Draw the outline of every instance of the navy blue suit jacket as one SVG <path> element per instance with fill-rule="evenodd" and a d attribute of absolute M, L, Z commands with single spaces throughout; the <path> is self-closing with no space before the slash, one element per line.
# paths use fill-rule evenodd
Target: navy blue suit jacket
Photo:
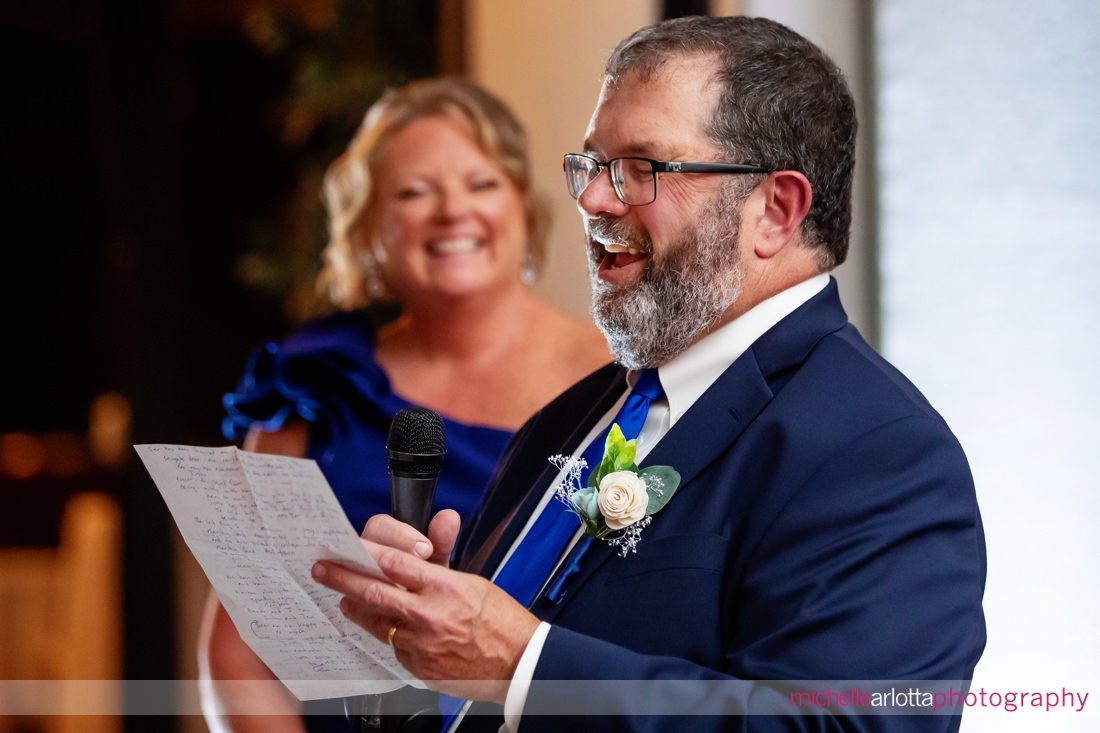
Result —
<path fill-rule="evenodd" d="M 683 477 L 677 493 L 644 531 L 636 553 L 622 557 L 604 543 L 593 543 L 560 604 L 537 600 L 531 610 L 551 625 L 520 730 L 755 730 L 951 731 L 958 728 L 958 717 L 854 715 L 882 710 L 839 708 L 824 717 L 798 717 L 788 695 L 810 684 L 787 689 L 763 681 L 912 680 L 969 680 L 986 641 L 981 603 L 985 576 L 984 540 L 971 474 L 962 449 L 944 421 L 910 382 L 870 348 L 846 318 L 834 282 L 766 333 L 719 378 L 654 448 L 641 465 L 672 465 Z M 456 560 L 461 569 L 491 575 L 557 472 L 546 457 L 571 451 L 624 390 L 623 369 L 610 365 L 588 377 L 534 416 L 511 443 L 476 519 L 466 529 Z M 567 705 L 594 714 L 575 721 L 545 713 L 566 711 Z M 766 710 L 792 712 L 776 718 L 745 714 Z M 487 717 L 462 729 L 494 728 Z M 548 680 L 582 680 L 584 684 L 542 683 Z M 696 713 L 678 723 L 667 716 Z"/>

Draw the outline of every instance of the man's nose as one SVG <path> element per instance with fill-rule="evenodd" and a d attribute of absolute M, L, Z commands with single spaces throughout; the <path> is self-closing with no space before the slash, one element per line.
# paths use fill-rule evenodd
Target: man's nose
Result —
<path fill-rule="evenodd" d="M 612 183 L 610 171 L 603 167 L 578 197 L 578 208 L 585 214 L 591 216 L 599 216 L 605 214 L 616 216 L 622 215 L 628 207 L 618 198 Z"/>

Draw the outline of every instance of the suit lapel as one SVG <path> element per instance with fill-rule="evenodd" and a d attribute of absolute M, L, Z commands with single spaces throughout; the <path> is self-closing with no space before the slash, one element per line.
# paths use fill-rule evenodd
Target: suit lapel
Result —
<path fill-rule="evenodd" d="M 641 465 L 672 465 L 681 475 L 681 485 L 687 484 L 724 450 L 734 442 L 772 399 L 781 382 L 777 375 L 787 373 L 801 363 L 821 339 L 846 325 L 847 318 L 839 302 L 835 280 L 831 280 L 824 289 L 766 332 L 715 381 L 646 457 Z"/>
<path fill-rule="evenodd" d="M 835 280 L 831 280 L 828 286 L 763 335 L 717 379 L 642 461 L 641 467 L 652 465 L 670 465 L 682 475 L 680 487 L 671 502 L 682 500 L 680 495 L 704 469 L 733 444 L 775 396 L 774 386 L 783 382 L 778 376 L 788 372 L 803 360 L 821 339 L 845 326 L 847 318 L 839 301 Z M 617 552 L 605 542 L 594 541 L 580 564 L 569 595 L 573 597 L 595 572 Z M 551 623 L 568 602 L 568 597 L 559 604 L 539 601 L 533 609 L 541 619 Z"/>
<path fill-rule="evenodd" d="M 773 394 L 762 374 L 751 350 L 732 364 L 670 430 L 645 458 L 641 465 L 671 465 L 681 474 L 681 485 L 686 485 L 723 450 L 733 443 L 771 399 Z"/>

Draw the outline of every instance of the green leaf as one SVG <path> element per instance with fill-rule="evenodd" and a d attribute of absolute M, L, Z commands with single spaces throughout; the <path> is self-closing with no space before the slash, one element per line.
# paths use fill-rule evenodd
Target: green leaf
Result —
<path fill-rule="evenodd" d="M 623 470 L 633 462 L 636 451 L 636 440 L 627 441 L 618 424 L 613 424 L 610 430 L 605 444 L 604 461 L 608 463 L 608 472 Z"/>
<path fill-rule="evenodd" d="M 678 488 L 681 480 L 679 473 L 670 466 L 651 466 L 641 470 L 639 474 L 646 482 L 647 493 L 649 498 L 646 514 L 651 515 L 662 509 Z"/>
<path fill-rule="evenodd" d="M 635 465 L 634 461 L 636 456 L 636 440 L 631 440 L 626 442 L 626 446 L 616 457 L 614 470 L 618 471 L 629 470 Z"/>
<path fill-rule="evenodd" d="M 626 442 L 625 437 L 620 427 L 615 423 L 613 423 L 605 441 L 605 456 L 608 455 L 624 446 Z"/>
<path fill-rule="evenodd" d="M 630 470 L 633 465 L 636 454 L 636 439 L 627 441 L 621 429 L 617 424 L 613 424 L 605 441 L 604 452 L 601 462 L 590 472 L 588 483 L 589 487 L 597 486 L 607 474 L 617 471 Z"/>

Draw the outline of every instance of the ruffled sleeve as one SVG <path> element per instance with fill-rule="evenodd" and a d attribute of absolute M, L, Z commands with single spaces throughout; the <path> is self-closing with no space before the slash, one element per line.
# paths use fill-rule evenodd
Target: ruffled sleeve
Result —
<path fill-rule="evenodd" d="M 396 406 L 386 404 L 395 400 L 386 376 L 373 357 L 374 333 L 369 321 L 362 313 L 338 313 L 309 323 L 284 341 L 265 343 L 253 351 L 235 391 L 222 397 L 226 413 L 223 423 L 223 433 L 229 440 L 240 440 L 254 426 L 266 431 L 278 430 L 289 418 L 298 418 L 314 424 L 312 429 L 323 431 L 318 437 L 324 441 L 364 420 L 385 425 L 388 417 L 385 413 Z"/>

